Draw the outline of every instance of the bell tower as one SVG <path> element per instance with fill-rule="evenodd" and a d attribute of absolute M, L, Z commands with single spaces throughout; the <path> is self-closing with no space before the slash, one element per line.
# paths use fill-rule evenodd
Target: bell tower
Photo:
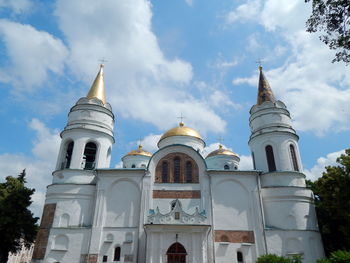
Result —
<path fill-rule="evenodd" d="M 92 170 L 98 168 L 108 168 L 110 164 L 112 143 L 114 143 L 113 129 L 114 125 L 114 117 L 110 104 L 106 102 L 104 87 L 104 65 L 101 63 L 99 71 L 86 97 L 80 98 L 77 102 L 71 109 L 68 115 L 68 121 L 66 126 L 61 133 L 62 140 L 57 162 L 56 170 L 73 169 Z"/>
<path fill-rule="evenodd" d="M 252 154 L 254 166 L 254 169 L 263 171 L 263 172 L 288 171 L 293 171 L 302 172 L 302 166 L 299 152 L 298 141 L 299 138 L 292 126 L 290 114 L 286 106 L 282 101 L 276 100 L 271 88 L 260 66 L 257 102 L 250 110 L 250 118 L 249 118 L 251 133 L 249 144 Z"/>

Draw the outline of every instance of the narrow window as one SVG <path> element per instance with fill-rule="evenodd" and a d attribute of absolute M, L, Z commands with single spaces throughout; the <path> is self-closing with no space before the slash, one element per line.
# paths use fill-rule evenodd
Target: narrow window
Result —
<path fill-rule="evenodd" d="M 179 157 L 175 157 L 174 160 L 174 183 L 180 183 L 180 159 Z"/>
<path fill-rule="evenodd" d="M 135 164 L 132 164 L 131 168 L 135 168 L 136 167 Z"/>
<path fill-rule="evenodd" d="M 162 164 L 162 181 L 163 183 L 167 183 L 169 182 L 168 177 L 168 163 L 167 161 L 163 161 Z"/>
<path fill-rule="evenodd" d="M 108 257 L 109 256 L 105 255 L 104 254 L 102 262 L 107 262 L 108 261 Z"/>
<path fill-rule="evenodd" d="M 192 181 L 192 163 L 191 161 L 187 161 L 186 164 L 186 181 L 187 183 L 191 183 Z"/>
<path fill-rule="evenodd" d="M 96 156 L 97 148 L 95 143 L 90 142 L 86 144 L 84 152 L 84 158 L 83 162 L 85 162 L 84 167 L 84 169 L 90 170 L 95 168 L 95 160 Z"/>
<path fill-rule="evenodd" d="M 269 145 L 265 147 L 266 154 L 268 166 L 269 173 L 270 172 L 276 171 L 276 167 L 274 157 L 273 149 L 271 145 Z"/>
<path fill-rule="evenodd" d="M 297 159 L 295 150 L 294 145 L 290 144 L 290 151 L 292 160 L 293 166 L 294 171 L 299 171 L 299 169 Z"/>
<path fill-rule="evenodd" d="M 224 170 L 229 170 L 229 165 L 225 164 L 227 165 L 224 165 Z"/>
<path fill-rule="evenodd" d="M 243 256 L 242 252 L 238 251 L 237 254 L 237 262 L 242 263 L 243 263 Z"/>
<path fill-rule="evenodd" d="M 121 252 L 121 248 L 119 246 L 115 248 L 114 253 L 114 257 L 113 261 L 120 261 Z"/>
<path fill-rule="evenodd" d="M 72 142 L 69 143 L 67 147 L 67 150 L 65 158 L 64 168 L 69 168 L 71 163 L 72 155 L 74 144 L 73 140 Z"/>
<path fill-rule="evenodd" d="M 252 157 L 253 165 L 254 170 L 256 170 L 255 156 L 253 151 L 252 153 Z"/>

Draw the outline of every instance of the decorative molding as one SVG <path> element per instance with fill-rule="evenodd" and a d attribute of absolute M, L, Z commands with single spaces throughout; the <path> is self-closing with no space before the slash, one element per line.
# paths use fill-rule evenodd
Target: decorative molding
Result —
<path fill-rule="evenodd" d="M 176 199 L 171 203 L 172 208 L 170 212 L 166 214 L 164 214 L 160 213 L 159 209 L 157 206 L 156 211 L 152 210 L 149 211 L 150 215 L 148 217 L 148 224 L 205 224 L 206 222 L 207 217 L 205 215 L 205 211 L 199 212 L 198 208 L 196 206 L 196 211 L 192 215 L 187 213 L 183 211 L 181 203 L 178 199 Z"/>

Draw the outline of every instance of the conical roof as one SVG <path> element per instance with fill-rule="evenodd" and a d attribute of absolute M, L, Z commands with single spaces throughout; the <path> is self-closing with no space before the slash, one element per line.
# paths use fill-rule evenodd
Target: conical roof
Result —
<path fill-rule="evenodd" d="M 263 102 L 268 101 L 274 102 L 276 101 L 274 95 L 270 86 L 262 70 L 262 68 L 263 67 L 259 66 L 259 71 L 260 71 L 258 88 L 257 105 L 261 105 Z"/>
<path fill-rule="evenodd" d="M 104 105 L 105 103 L 106 105 L 106 101 L 104 89 L 104 77 L 103 73 L 104 65 L 102 64 L 101 63 L 99 71 L 88 93 L 86 97 L 90 99 L 95 98 L 96 98 L 102 101 Z"/>

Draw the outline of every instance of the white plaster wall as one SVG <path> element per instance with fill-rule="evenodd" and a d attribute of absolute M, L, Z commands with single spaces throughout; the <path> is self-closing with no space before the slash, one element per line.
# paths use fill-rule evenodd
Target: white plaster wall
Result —
<path fill-rule="evenodd" d="M 301 173 L 292 171 L 279 171 L 281 172 L 268 173 L 260 175 L 261 181 L 261 186 L 264 187 L 289 186 L 304 187 L 306 187 L 305 179 L 305 175 Z"/>
<path fill-rule="evenodd" d="M 214 225 L 215 229 L 226 230 L 253 230 L 252 211 L 254 209 L 252 200 L 253 196 L 250 191 L 254 189 L 254 179 L 250 178 L 250 185 L 245 184 L 237 178 L 230 176 L 219 176 L 215 177 L 213 174 L 212 179 L 212 199 L 213 207 Z"/>
<path fill-rule="evenodd" d="M 272 230 L 267 230 L 267 234 L 268 253 L 286 256 L 295 254 L 299 254 L 303 256 L 303 263 L 311 263 L 316 262 L 316 260 L 324 257 L 323 247 L 320 234 L 316 231 L 294 231 Z"/>
<path fill-rule="evenodd" d="M 133 255 L 133 262 L 137 262 L 137 257 L 138 235 L 138 228 L 104 228 L 103 230 L 102 241 L 99 256 L 98 262 L 102 262 L 103 257 L 104 255 L 108 256 L 108 262 L 113 262 L 115 248 L 119 246 L 121 248 L 121 252 L 120 263 L 124 262 L 125 255 Z"/>
<path fill-rule="evenodd" d="M 50 230 L 50 234 L 47 247 L 46 254 L 44 262 L 47 263 L 62 262 L 60 263 L 80 262 L 81 256 L 83 254 L 87 254 L 88 250 L 90 234 L 90 230 L 86 228 L 79 228 L 61 229 L 53 228 Z M 67 249 L 63 249 L 62 244 L 59 246 L 55 246 L 55 240 L 58 236 L 62 236 L 66 237 L 67 241 Z"/>
<path fill-rule="evenodd" d="M 69 223 L 68 227 L 87 226 L 91 226 L 92 222 L 92 208 L 94 204 L 95 185 L 83 185 L 63 184 L 57 185 L 57 184 L 48 186 L 45 203 L 56 203 L 56 207 L 54 219 L 53 223 L 53 227 L 59 227 L 62 220 L 62 216 L 66 214 L 69 218 Z"/>
<path fill-rule="evenodd" d="M 311 190 L 305 188 L 293 187 L 283 187 L 279 188 L 266 188 L 262 189 L 262 193 L 265 215 L 266 223 L 267 227 L 277 228 L 281 229 L 292 230 L 298 229 L 299 230 L 317 230 L 317 224 L 315 210 L 313 202 L 313 198 Z"/>
<path fill-rule="evenodd" d="M 234 263 L 238 263 L 237 258 L 237 252 L 240 251 L 243 255 L 243 262 L 246 263 L 255 263 L 256 258 L 256 249 L 254 244 L 231 243 L 216 242 L 215 243 L 215 262 L 218 263 L 228 263 L 226 262 Z"/>
<path fill-rule="evenodd" d="M 127 178 L 123 178 L 113 183 L 109 189 L 106 195 L 106 220 L 104 225 L 110 227 L 137 227 L 139 221 L 140 199 L 140 191 L 139 186 L 132 181 L 128 180 Z"/>

